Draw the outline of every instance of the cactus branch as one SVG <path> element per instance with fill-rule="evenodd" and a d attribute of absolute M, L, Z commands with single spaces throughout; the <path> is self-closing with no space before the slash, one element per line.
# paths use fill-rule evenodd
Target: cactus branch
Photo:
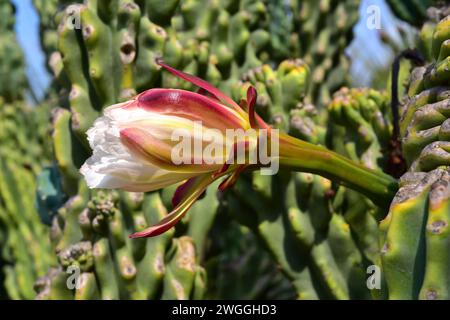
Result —
<path fill-rule="evenodd" d="M 397 178 L 399 178 L 406 170 L 406 162 L 402 152 L 400 137 L 400 128 L 399 124 L 400 120 L 399 113 L 398 80 L 400 67 L 400 60 L 404 58 L 409 60 L 416 66 L 424 65 L 425 61 L 421 54 L 416 49 L 406 49 L 396 56 L 392 65 L 391 97 L 391 109 L 393 120 L 393 131 L 390 142 L 389 149 L 389 158 L 388 173 Z"/>
<path fill-rule="evenodd" d="M 399 104 L 398 91 L 398 80 L 400 64 L 400 60 L 403 58 L 410 60 L 416 66 L 420 66 L 424 65 L 425 61 L 424 59 L 418 51 L 414 49 L 406 49 L 396 56 L 392 65 L 392 72 L 391 95 L 391 107 L 393 118 L 393 125 L 394 129 L 393 134 L 393 139 L 398 139 L 400 133 L 399 124 L 399 113 L 398 108 Z"/>

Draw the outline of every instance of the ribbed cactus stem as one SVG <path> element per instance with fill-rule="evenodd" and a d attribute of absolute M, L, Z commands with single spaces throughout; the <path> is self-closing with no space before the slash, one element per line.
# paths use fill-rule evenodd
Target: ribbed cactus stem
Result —
<path fill-rule="evenodd" d="M 323 147 L 311 144 L 307 142 L 281 134 L 280 135 L 280 165 L 284 166 L 296 171 L 318 174 L 333 181 L 338 182 L 367 196 L 377 205 L 383 208 L 388 208 L 393 198 L 398 187 L 397 181 L 390 176 L 379 171 L 372 170 Z"/>

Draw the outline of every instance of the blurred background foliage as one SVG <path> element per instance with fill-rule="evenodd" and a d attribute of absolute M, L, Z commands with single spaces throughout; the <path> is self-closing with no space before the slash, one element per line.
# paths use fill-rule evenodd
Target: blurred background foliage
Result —
<path fill-rule="evenodd" d="M 396 16 L 387 2 L 383 0 L 362 0 L 359 9 L 359 19 L 354 29 L 354 38 L 347 48 L 348 55 L 352 58 L 351 71 L 352 86 L 367 86 L 384 89 L 383 81 L 388 77 L 389 69 L 394 57 L 394 53 L 411 45 L 415 35 L 419 31 Z M 17 41 L 22 48 L 26 59 L 26 74 L 32 85 L 35 96 L 42 98 L 51 81 L 51 72 L 46 70 L 46 64 L 43 52 L 50 49 L 45 43 L 56 42 L 56 26 L 53 20 L 53 15 L 49 14 L 45 17 L 39 15 L 31 0 L 11 1 L 18 9 L 15 28 L 17 35 Z M 382 30 L 369 30 L 366 25 L 366 18 L 372 13 L 367 11 L 372 4 L 380 7 Z M 40 20 L 44 20 L 42 25 L 52 26 L 54 33 L 40 35 Z M 376 74 L 382 72 L 385 78 L 377 81 L 372 80 Z M 54 8 L 51 1 L 45 6 Z M 420 24 L 419 19 L 416 23 Z M 70 3 L 74 1 L 66 1 Z"/>

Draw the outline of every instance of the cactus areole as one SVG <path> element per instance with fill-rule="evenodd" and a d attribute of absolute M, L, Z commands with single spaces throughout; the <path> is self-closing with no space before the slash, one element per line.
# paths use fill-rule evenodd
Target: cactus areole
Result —
<path fill-rule="evenodd" d="M 253 86 L 248 87 L 247 97 L 238 104 L 218 89 L 201 79 L 173 68 L 158 60 L 158 64 L 173 74 L 199 87 L 197 92 L 174 89 L 151 89 L 143 92 L 131 100 L 108 107 L 87 133 L 93 154 L 80 169 L 90 187 L 142 192 L 155 190 L 181 182 L 173 197 L 174 210 L 157 224 L 130 236 L 136 238 L 156 236 L 166 231 L 179 222 L 193 204 L 204 192 L 209 185 L 218 179 L 225 178 L 218 188 L 222 191 L 233 185 L 245 169 L 262 168 L 261 174 L 275 174 L 279 165 L 292 170 L 315 173 L 348 186 L 366 195 L 379 206 L 387 206 L 397 188 L 396 181 L 389 176 L 364 167 L 319 146 L 297 139 L 273 129 L 255 113 L 257 93 Z M 189 136 L 191 140 L 180 143 L 180 138 Z"/>

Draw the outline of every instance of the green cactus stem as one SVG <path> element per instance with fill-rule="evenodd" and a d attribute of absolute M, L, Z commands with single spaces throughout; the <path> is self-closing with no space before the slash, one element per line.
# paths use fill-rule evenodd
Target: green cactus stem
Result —
<path fill-rule="evenodd" d="M 383 208 L 388 208 L 391 201 L 397 189 L 397 183 L 395 179 L 388 175 L 365 167 L 350 160 L 323 147 L 314 145 L 282 134 L 280 134 L 280 155 L 280 164 L 293 170 L 313 173 L 321 175 L 331 180 L 339 182 L 365 195 L 376 204 Z"/>

